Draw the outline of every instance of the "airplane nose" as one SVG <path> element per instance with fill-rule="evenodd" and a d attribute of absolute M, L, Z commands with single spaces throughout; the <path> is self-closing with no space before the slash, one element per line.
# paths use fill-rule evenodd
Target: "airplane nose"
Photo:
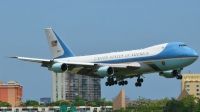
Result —
<path fill-rule="evenodd" d="M 192 48 L 192 54 L 193 56 L 198 58 L 199 56 L 197 52 L 195 52 Z"/>

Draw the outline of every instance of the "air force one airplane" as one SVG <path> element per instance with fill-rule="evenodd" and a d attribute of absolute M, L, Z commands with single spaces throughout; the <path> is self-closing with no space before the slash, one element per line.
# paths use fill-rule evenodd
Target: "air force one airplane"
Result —
<path fill-rule="evenodd" d="M 143 74 L 147 74 L 151 73 L 158 72 L 160 76 L 167 78 L 173 78 L 182 79 L 181 70 L 185 67 L 195 62 L 198 58 L 198 54 L 192 49 L 182 42 L 175 42 L 167 43 L 156 45 L 142 49 L 138 50 L 125 51 L 121 52 L 115 52 L 102 54 L 83 56 L 75 56 L 71 50 L 68 47 L 55 32 L 52 28 L 46 28 L 45 31 L 48 42 L 52 56 L 52 59 L 43 59 L 23 57 L 14 56 L 10 58 L 16 58 L 20 60 L 41 63 L 41 67 L 46 67 L 50 70 L 56 73 L 62 73 L 66 71 L 74 74 L 78 74 L 88 76 L 101 78 L 108 77 L 105 86 L 111 86 L 116 84 L 121 85 L 128 85 L 126 78 L 130 78 L 137 77 L 137 81 L 135 84 L 136 87 L 140 87 L 143 80 Z"/>

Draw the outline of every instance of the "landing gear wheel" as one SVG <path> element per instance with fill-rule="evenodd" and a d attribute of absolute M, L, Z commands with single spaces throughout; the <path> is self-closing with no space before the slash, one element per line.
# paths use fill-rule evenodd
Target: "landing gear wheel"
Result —
<path fill-rule="evenodd" d="M 117 84 L 117 80 L 115 80 L 114 82 L 115 86 Z"/>
<path fill-rule="evenodd" d="M 139 79 L 138 77 L 137 82 L 140 82 L 140 78 Z"/>
<path fill-rule="evenodd" d="M 137 82 L 135 84 L 136 87 L 140 86 L 139 87 L 141 86 L 141 83 Z"/>
<path fill-rule="evenodd" d="M 143 82 L 143 78 L 142 79 L 141 77 L 140 82 Z"/>
<path fill-rule="evenodd" d="M 138 86 L 141 87 L 141 83 L 138 83 Z"/>
<path fill-rule="evenodd" d="M 180 75 L 180 79 L 182 79 L 182 75 Z"/>
<path fill-rule="evenodd" d="M 105 85 L 108 86 L 108 82 L 106 82 Z"/>
<path fill-rule="evenodd" d="M 182 75 L 177 75 L 176 78 L 178 79 L 182 79 Z"/>
<path fill-rule="evenodd" d="M 137 83 L 136 81 L 135 86 L 138 87 L 139 85 L 138 81 Z"/>
<path fill-rule="evenodd" d="M 118 85 L 121 86 L 121 82 L 119 80 Z"/>
<path fill-rule="evenodd" d="M 123 86 L 124 85 L 124 81 L 121 81 L 121 85 Z"/>
<path fill-rule="evenodd" d="M 124 84 L 127 85 L 128 83 L 128 81 L 124 81 Z"/>

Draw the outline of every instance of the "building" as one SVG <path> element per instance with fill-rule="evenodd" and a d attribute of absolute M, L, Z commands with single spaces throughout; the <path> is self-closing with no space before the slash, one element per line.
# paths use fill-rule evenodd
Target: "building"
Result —
<path fill-rule="evenodd" d="M 0 101 L 2 101 L 10 103 L 13 107 L 16 106 L 20 105 L 22 101 L 22 87 L 18 82 L 14 81 L 10 81 L 5 84 L 2 83 L 4 82 L 0 82 Z"/>
<path fill-rule="evenodd" d="M 125 97 L 125 90 L 121 90 L 117 97 L 115 97 L 113 104 L 113 110 L 117 110 L 123 108 L 127 107 L 126 106 Z"/>
<path fill-rule="evenodd" d="M 42 104 L 47 105 L 51 102 L 51 98 L 49 97 L 42 97 L 44 98 L 40 98 L 40 103 L 44 103 Z"/>
<path fill-rule="evenodd" d="M 189 93 L 185 90 L 187 89 L 183 89 L 183 90 L 179 96 L 178 96 L 177 100 L 180 100 L 185 97 L 189 95 Z"/>
<path fill-rule="evenodd" d="M 127 102 L 131 101 L 130 97 L 126 96 L 125 97 L 125 101 Z M 112 97 L 112 101 L 113 103 L 116 97 L 114 97 L 113 99 Z"/>
<path fill-rule="evenodd" d="M 65 95 L 66 97 L 65 91 L 66 87 L 65 89 L 65 80 L 66 74 L 64 73 L 56 73 L 52 72 L 52 100 L 54 101 L 61 100 L 65 100 Z"/>
<path fill-rule="evenodd" d="M 52 73 L 52 87 L 53 85 L 52 94 L 52 100 L 54 101 L 61 100 L 74 101 L 75 97 L 75 96 L 79 95 L 81 97 L 85 99 L 85 101 L 92 101 L 97 100 L 101 98 L 101 87 L 100 78 L 97 78 L 85 76 L 75 74 L 71 74 L 67 72 L 63 73 Z"/>
<path fill-rule="evenodd" d="M 37 107 L 29 106 L 27 107 L 0 107 L 0 112 L 59 112 L 60 108 L 59 106 L 55 106 L 41 107 Z M 76 107 L 76 112 L 95 112 L 93 111 L 98 112 L 102 112 L 104 109 L 108 111 L 112 111 L 112 106 L 105 106 L 107 107 L 103 106 L 98 107 L 84 106 L 76 106 L 75 109 Z M 67 107 L 67 110 L 70 110 L 70 107 Z"/>
<path fill-rule="evenodd" d="M 182 79 L 181 87 L 181 91 L 183 91 L 185 89 L 188 93 L 190 95 L 194 95 L 196 97 L 200 97 L 200 74 L 183 74 Z"/>

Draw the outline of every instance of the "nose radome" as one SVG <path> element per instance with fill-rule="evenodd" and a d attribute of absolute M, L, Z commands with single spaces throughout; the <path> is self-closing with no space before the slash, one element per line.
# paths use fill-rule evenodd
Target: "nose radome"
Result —
<path fill-rule="evenodd" d="M 198 53 L 192 49 L 193 53 L 193 56 L 198 57 L 199 57 Z"/>

